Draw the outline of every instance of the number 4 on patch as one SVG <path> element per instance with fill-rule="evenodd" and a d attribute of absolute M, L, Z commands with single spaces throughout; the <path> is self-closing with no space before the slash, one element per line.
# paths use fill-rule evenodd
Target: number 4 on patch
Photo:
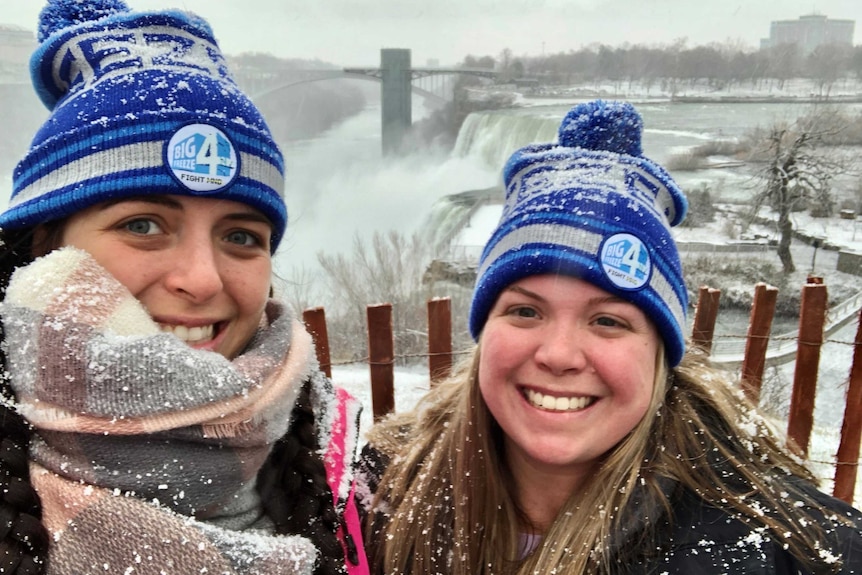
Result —
<path fill-rule="evenodd" d="M 215 176 L 219 165 L 217 135 L 214 133 L 209 133 L 205 138 L 196 157 L 196 163 L 199 165 L 205 165 L 209 167 L 209 176 Z"/>
<path fill-rule="evenodd" d="M 231 169 L 234 167 L 230 157 L 231 148 L 227 141 L 220 140 L 219 135 L 215 133 L 209 133 L 205 138 L 196 157 L 197 164 L 208 166 L 210 176 L 224 176 L 229 174 Z M 222 168 L 221 172 L 218 168 Z"/>
<path fill-rule="evenodd" d="M 649 270 L 648 262 L 649 260 L 645 247 L 639 243 L 634 244 L 630 244 L 622 259 L 621 263 L 629 268 L 629 273 L 634 275 L 639 279 L 645 278 Z"/>

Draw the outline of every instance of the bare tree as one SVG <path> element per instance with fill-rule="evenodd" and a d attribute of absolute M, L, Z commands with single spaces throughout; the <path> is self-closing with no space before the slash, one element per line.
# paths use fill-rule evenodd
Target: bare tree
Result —
<path fill-rule="evenodd" d="M 778 89 L 783 90 L 786 81 L 790 79 L 798 76 L 801 65 L 801 58 L 798 45 L 794 43 L 782 44 L 767 49 L 770 71 L 770 75 L 778 80 Z"/>
<path fill-rule="evenodd" d="M 307 266 L 293 266 L 283 276 L 275 272 L 274 291 L 280 298 L 288 303 L 297 316 L 307 309 L 322 305 L 324 296 L 319 288 L 320 282 L 320 273 Z"/>
<path fill-rule="evenodd" d="M 500 75 L 500 81 L 505 83 L 511 81 L 512 77 L 512 67 L 514 60 L 512 50 L 507 47 L 499 53 L 497 60 L 497 69 Z"/>
<path fill-rule="evenodd" d="M 318 260 L 324 271 L 325 283 L 329 290 L 326 307 L 328 329 L 334 360 L 360 360 L 367 352 L 367 306 L 371 304 L 392 303 L 396 355 L 419 361 L 427 351 L 427 302 L 430 298 L 452 295 L 452 285 L 439 285 L 425 274 L 433 248 L 427 238 L 419 234 L 406 236 L 394 231 L 387 233 L 375 232 L 369 241 L 355 235 L 351 254 L 332 254 L 318 253 Z M 453 319 L 466 318 L 466 304 L 453 298 Z M 469 297 L 463 296 L 464 300 L 469 304 Z"/>
<path fill-rule="evenodd" d="M 785 273 L 793 273 L 795 268 L 790 248 L 793 236 L 792 213 L 806 208 L 816 201 L 820 209 L 834 204 L 831 191 L 831 183 L 834 177 L 847 170 L 839 155 L 823 153 L 819 147 L 825 139 L 833 136 L 841 129 L 835 119 L 835 111 L 831 109 L 818 109 L 792 123 L 776 123 L 762 136 L 760 153 L 766 165 L 757 176 L 765 184 L 760 192 L 755 195 L 750 216 L 753 220 L 763 205 L 771 208 L 776 214 L 779 237 L 777 252 Z"/>
<path fill-rule="evenodd" d="M 835 44 L 824 44 L 817 47 L 807 58 L 808 74 L 816 83 L 818 87 L 819 97 L 828 98 L 834 83 L 845 74 L 851 60 L 852 49 Z"/>

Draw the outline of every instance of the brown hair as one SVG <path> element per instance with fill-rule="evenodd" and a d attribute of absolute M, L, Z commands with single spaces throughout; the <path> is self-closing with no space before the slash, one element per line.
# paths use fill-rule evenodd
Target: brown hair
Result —
<path fill-rule="evenodd" d="M 669 372 L 661 350 L 651 405 L 641 422 L 609 453 L 599 470 L 577 494 L 572 494 L 535 550 L 523 558 L 517 556 L 519 533 L 530 529 L 517 505 L 501 447 L 501 432 L 479 394 L 477 376 L 481 342 L 469 361 L 450 380 L 437 386 L 415 411 L 391 417 L 371 430 L 368 443 L 389 458 L 366 526 L 368 550 L 373 569 L 387 574 L 445 572 L 457 575 L 501 573 L 612 573 L 620 553 L 643 557 L 656 550 L 654 535 L 646 534 L 633 548 L 619 549 L 611 545 L 633 513 L 641 512 L 629 503 L 637 490 L 670 517 L 672 494 L 666 492 L 669 482 L 732 514 L 754 528 L 764 528 L 801 563 L 831 572 L 841 567 L 824 560 L 821 550 L 832 546 L 809 512 L 794 504 L 801 501 L 816 512 L 824 510 L 792 482 L 781 479 L 791 475 L 811 482 L 815 478 L 784 446 L 773 429 L 724 374 L 708 366 L 704 355 L 696 351 L 688 352 L 679 366 Z"/>

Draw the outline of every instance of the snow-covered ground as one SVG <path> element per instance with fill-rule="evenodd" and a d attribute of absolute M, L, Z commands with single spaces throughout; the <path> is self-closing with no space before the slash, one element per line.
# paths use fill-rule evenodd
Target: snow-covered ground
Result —
<path fill-rule="evenodd" d="M 777 80 L 736 83 L 718 87 L 706 81 L 694 82 L 659 82 L 648 85 L 641 82 L 614 82 L 604 81 L 561 87 L 544 87 L 533 92 L 520 93 L 515 101 L 519 105 L 549 105 L 555 102 L 568 103 L 574 98 L 621 98 L 633 101 L 669 98 L 673 97 L 722 98 L 762 98 L 796 99 L 801 100 L 827 97 L 837 99 L 862 96 L 862 80 L 850 77 L 837 80 L 829 86 L 819 87 L 814 81 L 802 78 L 786 80 L 782 86 Z M 485 90 L 491 92 L 500 88 L 490 87 Z"/>

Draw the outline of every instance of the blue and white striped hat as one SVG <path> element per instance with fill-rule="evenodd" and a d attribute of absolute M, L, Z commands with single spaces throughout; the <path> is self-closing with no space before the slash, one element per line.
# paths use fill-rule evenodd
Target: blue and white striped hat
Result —
<path fill-rule="evenodd" d="M 559 128 L 559 144 L 540 144 L 524 147 L 513 154 L 502 171 L 507 194 L 502 217 L 481 255 L 470 315 L 470 332 L 477 339 L 500 292 L 515 281 L 528 276 L 550 273 L 579 277 L 640 307 L 655 324 L 664 341 L 668 360 L 673 367 L 680 362 L 685 350 L 684 328 L 688 299 L 677 248 L 669 229 L 682 221 L 687 209 L 687 198 L 664 169 L 642 155 L 641 137 L 644 123 L 635 109 L 629 103 L 597 100 L 572 107 Z"/>
<path fill-rule="evenodd" d="M 221 198 L 250 204 L 269 218 L 274 226 L 272 250 L 276 249 L 286 227 L 287 215 L 284 199 L 284 167 L 282 155 L 258 109 L 231 78 L 209 24 L 195 14 L 174 10 L 159 12 L 132 12 L 122 0 L 50 0 L 39 15 L 39 47 L 30 59 L 33 87 L 52 113 L 35 136 L 30 149 L 14 172 L 13 190 L 8 209 L 0 217 L 0 227 L 11 229 L 28 227 L 68 216 L 104 200 L 143 195 L 174 194 Z"/>

